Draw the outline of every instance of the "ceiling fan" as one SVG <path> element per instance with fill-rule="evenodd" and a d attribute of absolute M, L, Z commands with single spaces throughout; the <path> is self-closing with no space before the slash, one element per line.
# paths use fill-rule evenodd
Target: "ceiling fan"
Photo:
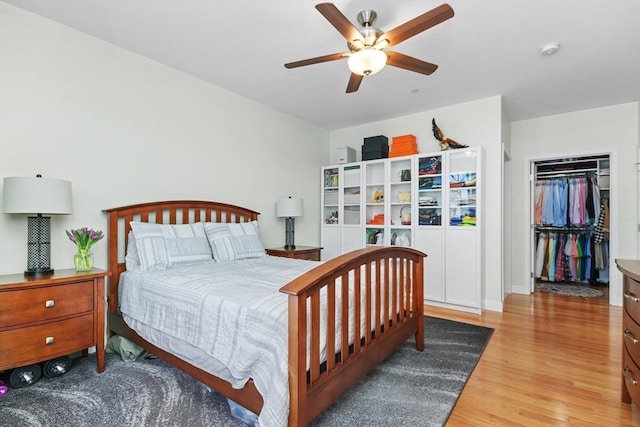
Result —
<path fill-rule="evenodd" d="M 411 71 L 428 75 L 432 74 L 438 66 L 401 53 L 385 50 L 386 48 L 400 43 L 454 16 L 454 10 L 447 4 L 443 4 L 385 33 L 373 26 L 377 17 L 376 11 L 370 10 L 364 10 L 358 13 L 357 19 L 361 26 L 361 30 L 357 29 L 332 3 L 320 3 L 314 7 L 340 32 L 347 41 L 349 52 L 331 54 L 288 63 L 284 65 L 287 69 L 342 59 L 348 57 L 348 64 L 351 74 L 347 87 L 346 93 L 356 92 L 365 76 L 374 74 L 382 69 L 386 64 Z"/>

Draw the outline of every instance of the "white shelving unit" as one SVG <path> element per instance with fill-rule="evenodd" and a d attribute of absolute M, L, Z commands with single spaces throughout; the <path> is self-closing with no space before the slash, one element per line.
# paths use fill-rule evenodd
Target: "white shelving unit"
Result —
<path fill-rule="evenodd" d="M 321 171 L 322 188 L 321 213 L 322 217 L 321 238 L 322 253 L 321 258 L 325 260 L 362 247 L 361 241 L 363 220 L 362 215 L 362 163 L 353 163 L 344 165 L 324 167 Z"/>
<path fill-rule="evenodd" d="M 364 245 L 369 246 L 373 245 L 384 246 L 392 245 L 411 246 L 413 241 L 413 234 L 412 219 L 413 215 L 412 202 L 414 198 L 412 186 L 413 164 L 413 157 L 408 157 L 385 159 L 364 162 L 364 171 L 366 196 L 365 205 L 365 222 Z"/>
<path fill-rule="evenodd" d="M 362 247 L 396 245 L 413 247 L 426 253 L 425 268 L 425 301 L 430 304 L 474 312 L 481 312 L 481 192 L 482 186 L 481 151 L 478 147 L 402 157 L 383 159 L 322 168 L 323 191 L 322 202 L 323 217 L 322 232 L 323 260 Z"/>

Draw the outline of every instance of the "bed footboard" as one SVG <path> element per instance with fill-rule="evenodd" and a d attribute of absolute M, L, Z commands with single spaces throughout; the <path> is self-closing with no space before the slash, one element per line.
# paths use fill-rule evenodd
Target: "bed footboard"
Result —
<path fill-rule="evenodd" d="M 288 312 L 289 319 L 288 338 L 290 402 L 289 426 L 304 426 L 333 403 L 348 389 L 394 351 L 399 345 L 414 335 L 418 352 L 424 350 L 423 277 L 423 258 L 427 255 L 414 249 L 398 247 L 360 249 L 330 260 L 284 286 L 280 291 L 289 295 Z"/>

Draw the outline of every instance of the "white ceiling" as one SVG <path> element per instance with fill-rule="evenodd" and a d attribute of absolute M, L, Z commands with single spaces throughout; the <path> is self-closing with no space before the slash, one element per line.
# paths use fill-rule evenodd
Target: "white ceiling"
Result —
<path fill-rule="evenodd" d="M 293 69 L 284 69 L 284 63 L 347 50 L 345 40 L 314 7 L 318 1 L 281 0 L 4 0 L 9 3 L 77 29 L 208 81 L 218 86 L 330 130 L 338 129 L 502 94 L 509 121 L 515 121 L 548 115 L 640 100 L 640 0 L 449 0 L 456 16 L 390 49 L 440 65 L 435 74 L 427 76 L 388 66 L 379 73 L 365 78 L 357 93 L 345 94 L 349 73 L 345 59 Z M 391 0 L 338 0 L 333 3 L 357 26 L 356 15 L 362 9 L 374 9 L 378 15 L 376 26 L 386 31 L 439 5 L 443 1 Z M 541 56 L 539 50 L 550 41 L 560 43 L 560 50 L 553 56 Z"/>

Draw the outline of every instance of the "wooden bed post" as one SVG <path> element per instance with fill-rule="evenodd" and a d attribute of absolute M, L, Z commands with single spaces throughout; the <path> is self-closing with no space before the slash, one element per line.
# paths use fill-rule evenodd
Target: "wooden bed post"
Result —
<path fill-rule="evenodd" d="M 301 417 L 301 410 L 305 407 L 306 389 L 307 384 L 306 377 L 306 335 L 300 336 L 297 328 L 288 327 L 289 383 L 290 396 L 289 411 L 289 427 L 301 427 L 307 425 Z M 288 300 L 289 325 L 295 324 L 306 329 L 306 299 L 295 296 L 291 296 Z"/>
<path fill-rule="evenodd" d="M 424 286 L 423 282 L 424 274 L 424 263 L 423 259 L 419 259 L 418 262 L 413 263 L 413 271 L 412 284 L 415 304 L 414 309 L 417 313 L 420 313 L 420 320 L 417 324 L 417 329 L 415 335 L 416 348 L 419 352 L 424 350 Z"/>

